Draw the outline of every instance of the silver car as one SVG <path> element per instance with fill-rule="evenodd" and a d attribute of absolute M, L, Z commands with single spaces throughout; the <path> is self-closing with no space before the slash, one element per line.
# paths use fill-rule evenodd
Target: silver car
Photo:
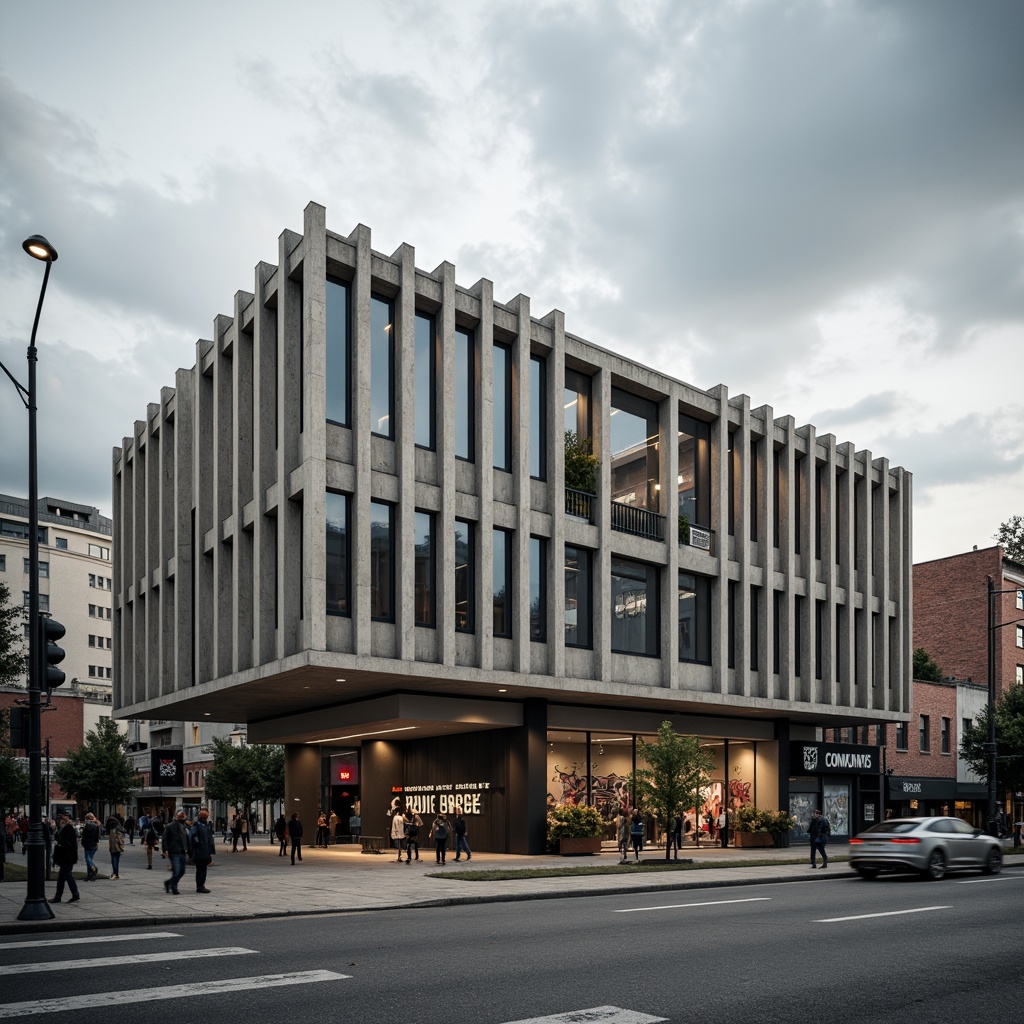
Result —
<path fill-rule="evenodd" d="M 874 879 L 883 871 L 905 871 L 920 872 L 926 879 L 937 880 L 942 879 L 948 870 L 979 869 L 987 874 L 997 874 L 1003 866 L 1003 853 L 999 841 L 981 830 L 956 817 L 916 817 L 886 820 L 869 828 L 850 840 L 850 866 L 864 879 Z"/>

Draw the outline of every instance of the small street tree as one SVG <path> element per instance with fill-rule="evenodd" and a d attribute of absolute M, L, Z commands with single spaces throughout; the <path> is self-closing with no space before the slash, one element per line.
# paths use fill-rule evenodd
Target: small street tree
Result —
<path fill-rule="evenodd" d="M 657 741 L 649 744 L 640 738 L 638 745 L 638 755 L 646 761 L 648 768 L 639 768 L 629 776 L 629 783 L 635 787 L 638 804 L 652 811 L 665 833 L 670 830 L 675 816 L 684 814 L 689 808 L 699 806 L 703 798 L 702 792 L 709 786 L 714 765 L 712 755 L 702 748 L 697 737 L 676 734 L 670 722 L 664 721 L 659 728 Z M 670 860 L 670 844 L 666 843 L 666 860 Z"/>
<path fill-rule="evenodd" d="M 102 718 L 94 729 L 88 732 L 82 746 L 69 750 L 65 761 L 57 765 L 54 774 L 55 780 L 64 792 L 78 803 L 90 808 L 97 808 L 101 818 L 117 805 L 126 802 L 132 790 L 141 786 L 142 781 L 135 773 L 134 767 L 128 756 L 128 740 L 110 718 Z"/>
<path fill-rule="evenodd" d="M 1002 789 L 1016 792 L 1024 789 L 1024 687 L 1014 685 L 1004 692 L 995 704 L 995 726 L 997 762 L 996 771 L 997 783 Z M 976 720 L 962 732 L 960 750 L 963 758 L 978 775 L 989 781 L 989 754 L 986 748 L 989 734 L 989 708 L 987 704 Z"/>
<path fill-rule="evenodd" d="M 258 800 L 276 800 L 284 797 L 284 747 L 267 745 L 233 745 L 230 741 L 216 736 L 212 741 L 214 763 L 205 778 L 205 789 L 209 799 L 226 801 L 230 806 L 241 808 L 247 817 L 251 818 L 253 804 Z"/>
<path fill-rule="evenodd" d="M 27 649 L 23 637 L 23 626 L 26 619 L 23 607 L 11 605 L 9 587 L 0 579 L 0 684 L 10 684 L 20 681 L 26 670 Z"/>
<path fill-rule="evenodd" d="M 940 668 L 923 647 L 913 650 L 913 679 L 918 680 L 940 682 L 942 677 Z"/>
<path fill-rule="evenodd" d="M 19 761 L 9 743 L 9 710 L 1 710 L 0 715 L 0 809 L 6 810 L 21 807 L 27 802 L 29 793 L 29 773 Z"/>
<path fill-rule="evenodd" d="M 1024 564 L 1024 518 L 1020 515 L 1015 515 L 1005 522 L 1001 523 L 997 532 L 994 536 L 998 543 L 1002 545 L 1006 557 L 1016 562 Z"/>

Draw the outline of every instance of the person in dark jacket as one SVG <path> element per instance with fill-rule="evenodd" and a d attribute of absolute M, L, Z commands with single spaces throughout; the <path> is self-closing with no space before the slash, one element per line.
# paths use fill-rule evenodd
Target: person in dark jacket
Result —
<path fill-rule="evenodd" d="M 84 852 L 87 875 L 86 880 L 91 882 L 98 874 L 98 870 L 95 866 L 94 861 L 95 854 L 98 847 L 100 836 L 100 828 L 99 823 L 94 814 L 90 812 L 86 816 L 85 824 L 82 831 L 80 843 Z"/>
<path fill-rule="evenodd" d="M 456 807 L 455 817 L 453 825 L 455 837 L 455 861 L 459 862 L 461 853 L 465 852 L 467 862 L 471 859 L 471 850 L 468 842 L 467 831 L 467 825 L 461 807 Z"/>
<path fill-rule="evenodd" d="M 165 893 L 179 895 L 178 883 L 185 874 L 187 860 L 190 850 L 189 832 L 186 823 L 186 812 L 180 809 L 173 820 L 165 827 L 161 836 L 162 856 L 170 859 L 172 870 L 171 878 L 164 881 Z"/>
<path fill-rule="evenodd" d="M 283 813 L 282 813 L 274 824 L 274 833 L 279 845 L 279 856 L 285 856 L 287 852 L 287 839 L 288 833 L 287 822 Z"/>
<path fill-rule="evenodd" d="M 819 808 L 813 812 L 812 820 L 809 825 L 808 832 L 810 839 L 810 853 L 811 869 L 817 868 L 816 856 L 819 851 L 822 858 L 822 867 L 827 869 L 828 861 L 826 849 L 827 842 L 831 832 L 830 823 L 822 814 Z"/>
<path fill-rule="evenodd" d="M 287 826 L 288 833 L 291 843 L 291 864 L 294 865 L 297 857 L 301 863 L 302 857 L 301 849 L 302 845 L 303 827 L 298 812 L 293 812 Z"/>
<path fill-rule="evenodd" d="M 78 839 L 68 813 L 61 813 L 58 817 L 59 829 L 53 855 L 53 861 L 59 868 L 56 893 L 50 903 L 58 903 L 62 900 L 65 884 L 69 888 L 71 895 L 69 902 L 77 902 L 80 898 L 78 887 L 73 875 L 74 866 L 77 860 Z"/>
<path fill-rule="evenodd" d="M 207 871 L 214 857 L 215 851 L 215 837 L 209 821 L 209 812 L 207 808 L 201 808 L 196 821 L 191 828 L 189 836 L 191 847 L 191 855 L 196 868 L 195 879 L 197 893 L 209 893 L 210 891 L 206 886 Z"/>

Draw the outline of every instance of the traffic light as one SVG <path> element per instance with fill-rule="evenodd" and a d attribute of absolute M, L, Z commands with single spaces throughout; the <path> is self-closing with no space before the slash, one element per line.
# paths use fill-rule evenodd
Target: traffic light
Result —
<path fill-rule="evenodd" d="M 65 651 L 55 642 L 64 637 L 66 631 L 64 626 L 57 620 L 50 618 L 40 618 L 40 646 L 42 661 L 41 678 L 41 687 L 48 693 L 53 689 L 63 684 L 66 678 L 64 672 L 55 667 L 65 658 Z"/>
<path fill-rule="evenodd" d="M 28 748 L 29 724 L 29 718 L 28 711 L 23 708 L 11 707 L 9 713 L 9 746 L 15 750 Z"/>

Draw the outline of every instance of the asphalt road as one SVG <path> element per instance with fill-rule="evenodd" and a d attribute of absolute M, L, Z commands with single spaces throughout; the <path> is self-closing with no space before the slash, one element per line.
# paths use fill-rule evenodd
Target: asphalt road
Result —
<path fill-rule="evenodd" d="M 159 1009 L 153 1020 L 174 1019 L 169 999 L 202 997 L 204 1015 L 260 1021 L 294 1015 L 332 1021 L 502 1024 L 565 1014 L 561 1021 L 637 1024 L 655 1020 L 683 1022 L 914 1022 L 1013 1021 L 1022 1019 L 1024 870 L 1011 869 L 994 878 L 962 874 L 934 884 L 905 876 L 864 882 L 841 870 L 827 882 L 753 886 L 195 925 L 10 938 L 0 942 L 1 1017 L 86 1011 L 103 1015 L 105 1024 L 137 1024 L 141 1005 Z"/>

